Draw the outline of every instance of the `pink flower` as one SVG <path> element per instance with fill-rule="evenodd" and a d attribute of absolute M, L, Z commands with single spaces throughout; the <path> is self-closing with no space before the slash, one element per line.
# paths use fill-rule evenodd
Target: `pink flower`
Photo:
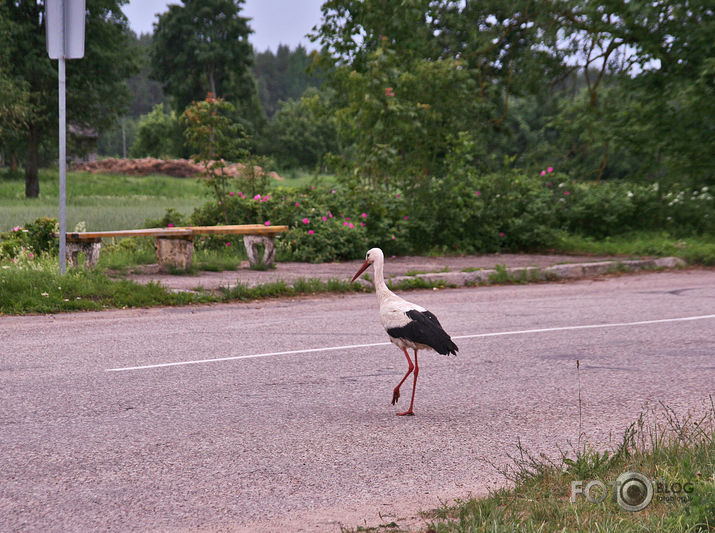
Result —
<path fill-rule="evenodd" d="M 328 216 L 329 218 L 333 218 L 333 216 L 331 212 L 328 212 Z"/>
<path fill-rule="evenodd" d="M 270 226 L 271 224 L 272 223 L 268 220 L 264 222 L 265 227 L 266 226 Z"/>
<path fill-rule="evenodd" d="M 403 218 L 404 220 L 408 220 L 409 217 L 408 216 L 404 216 Z"/>
<path fill-rule="evenodd" d="M 21 227 L 20 226 L 16 226 L 14 227 L 13 227 L 11 231 L 16 232 L 21 230 Z"/>
<path fill-rule="evenodd" d="M 366 225 L 366 223 L 362 222 L 359 224 L 363 227 L 367 226 Z"/>
<path fill-rule="evenodd" d="M 346 222 L 347 221 L 350 221 L 350 218 L 349 217 L 345 217 Z"/>
<path fill-rule="evenodd" d="M 349 222 L 344 222 L 343 224 L 344 226 L 348 226 L 349 224 Z"/>
<path fill-rule="evenodd" d="M 546 175 L 546 171 L 544 170 L 542 170 L 540 174 L 541 176 L 545 176 Z"/>
<path fill-rule="evenodd" d="M 565 191 L 564 194 L 565 196 L 569 196 L 570 194 L 570 192 L 569 191 Z"/>
<path fill-rule="evenodd" d="M 554 167 L 549 166 L 548 168 L 547 166 L 547 171 L 548 173 L 552 173 L 554 169 L 552 168 Z"/>
<path fill-rule="evenodd" d="M 353 223 L 349 223 L 349 228 L 354 228 L 354 227 Z"/>
<path fill-rule="evenodd" d="M 256 195 L 252 198 L 257 201 L 261 200 L 261 195 L 259 194 Z"/>
<path fill-rule="evenodd" d="M 394 235 L 390 238 L 393 240 L 397 239 L 396 238 Z"/>
<path fill-rule="evenodd" d="M 271 199 L 272 198 L 268 195 L 267 195 L 262 198 L 261 199 L 262 202 L 265 202 Z"/>
<path fill-rule="evenodd" d="M 28 259 L 34 259 L 34 253 L 30 252 L 28 252 L 27 257 L 28 255 Z"/>
<path fill-rule="evenodd" d="M 222 205 L 222 201 L 218 201 L 218 205 Z"/>
<path fill-rule="evenodd" d="M 505 235 L 505 233 L 504 232 L 500 232 L 499 235 L 500 237 L 504 237 Z"/>
<path fill-rule="evenodd" d="M 326 222 L 327 220 L 327 218 L 328 217 L 324 216 L 322 217 L 322 221 Z"/>
<path fill-rule="evenodd" d="M 235 194 L 232 190 L 230 193 L 229 191 L 229 196 L 234 196 Z"/>
<path fill-rule="evenodd" d="M 361 217 L 366 218 L 367 216 L 367 214 L 366 213 L 362 213 L 361 216 Z"/>
<path fill-rule="evenodd" d="M 224 244 L 228 247 L 232 246 L 231 245 L 231 242 L 227 242 Z"/>
<path fill-rule="evenodd" d="M 390 97 L 394 97 L 394 92 L 392 87 L 388 87 L 386 88 L 385 89 L 385 96 Z"/>
<path fill-rule="evenodd" d="M 295 207 L 299 207 L 300 206 L 299 202 L 295 202 Z"/>
<path fill-rule="evenodd" d="M 167 227 L 174 227 L 174 224 L 170 222 L 171 223 L 168 223 Z"/>
<path fill-rule="evenodd" d="M 333 194 L 337 193 L 336 192 L 334 189 L 330 192 Z"/>
<path fill-rule="evenodd" d="M 309 225 L 309 219 L 307 218 L 303 218 L 302 221 L 302 223 L 307 225 L 308 223 Z"/>
<path fill-rule="evenodd" d="M 397 193 L 395 197 L 398 198 L 400 197 L 400 193 Z"/>
<path fill-rule="evenodd" d="M 313 231 L 312 229 L 308 231 L 309 236 L 310 235 L 314 234 L 314 229 Z"/>
<path fill-rule="evenodd" d="M 476 192 L 475 190 L 475 195 L 477 196 L 481 196 L 481 192 L 477 190 Z"/>
<path fill-rule="evenodd" d="M 311 190 L 314 190 L 315 188 L 315 186 L 311 186 Z"/>

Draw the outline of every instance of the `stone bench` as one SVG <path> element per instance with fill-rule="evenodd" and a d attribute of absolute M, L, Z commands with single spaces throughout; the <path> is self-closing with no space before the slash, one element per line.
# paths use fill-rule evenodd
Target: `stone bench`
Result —
<path fill-rule="evenodd" d="M 99 258 L 102 238 L 133 237 L 153 237 L 158 263 L 162 269 L 174 268 L 187 269 L 191 267 L 193 252 L 193 238 L 198 235 L 242 235 L 251 266 L 263 265 L 271 267 L 275 258 L 274 236 L 288 230 L 288 226 L 267 226 L 256 224 L 247 225 L 203 226 L 139 229 L 133 230 L 86 232 L 66 232 L 66 256 L 69 266 L 77 266 L 79 253 L 85 253 L 85 265 L 95 266 Z M 264 247 L 263 257 L 259 259 L 257 247 L 261 243 Z"/>

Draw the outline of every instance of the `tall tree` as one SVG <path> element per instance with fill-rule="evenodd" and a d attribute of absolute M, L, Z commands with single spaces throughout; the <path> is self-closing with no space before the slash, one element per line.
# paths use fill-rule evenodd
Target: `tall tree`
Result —
<path fill-rule="evenodd" d="M 217 97 L 230 101 L 249 100 L 255 92 L 255 86 L 249 70 L 253 54 L 248 38 L 252 31 L 249 27 L 247 18 L 240 16 L 243 0 L 183 0 L 183 5 L 170 4 L 167 12 L 159 15 L 159 19 L 155 26 L 151 54 L 152 76 L 163 83 L 165 92 L 173 98 L 176 109 L 181 112 L 193 101 L 201 101 L 210 93 Z"/>
<path fill-rule="evenodd" d="M 21 147 L 23 134 L 27 124 L 26 122 L 29 110 L 29 96 L 27 84 L 22 80 L 13 76 L 9 54 L 10 50 L 3 46 L 0 50 L 0 157 L 9 159 L 10 163 L 14 170 L 18 162 L 18 153 Z M 0 42 L 11 42 L 17 35 L 18 30 L 17 26 L 8 16 L 7 6 L 0 4 Z"/>
<path fill-rule="evenodd" d="M 309 54 L 303 46 L 299 45 L 292 52 L 287 45 L 279 45 L 275 54 L 269 50 L 256 54 L 254 65 L 252 70 L 257 82 L 259 96 L 265 112 L 268 118 L 272 118 L 280 106 L 280 101 L 298 100 L 309 87 L 320 88 L 325 78 L 325 73 L 318 67 L 314 68 L 314 53 Z"/>
<path fill-rule="evenodd" d="M 112 124 L 127 106 L 129 95 L 125 80 L 139 70 L 136 55 L 131 45 L 131 35 L 126 18 L 120 8 L 127 0 L 87 0 L 85 43 L 85 58 L 67 62 L 67 121 L 79 127 L 100 130 Z M 55 142 L 57 134 L 57 63 L 47 57 L 45 35 L 44 2 L 33 0 L 6 1 L 8 17 L 19 29 L 5 45 L 9 51 L 11 75 L 27 84 L 30 107 L 23 136 L 27 147 L 25 169 L 26 197 L 39 196 L 38 170 L 40 162 L 40 147 Z"/>

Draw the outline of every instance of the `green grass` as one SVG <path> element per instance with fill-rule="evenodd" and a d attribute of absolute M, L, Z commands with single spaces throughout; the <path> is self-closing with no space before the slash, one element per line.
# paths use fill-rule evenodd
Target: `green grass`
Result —
<path fill-rule="evenodd" d="M 315 174 L 317 173 L 299 169 L 287 169 L 289 170 L 279 171 L 278 174 L 285 179 L 277 183 L 277 185 L 287 187 L 300 188 L 312 185 L 331 185 L 337 183 L 337 176 L 330 174 Z"/>
<path fill-rule="evenodd" d="M 163 305 L 171 306 L 214 301 L 210 296 L 185 293 L 172 293 L 154 282 L 144 285 L 125 280 L 111 280 L 99 269 L 69 269 L 64 277 L 60 275 L 58 266 L 55 258 L 43 258 L 33 263 L 34 268 L 19 268 L 4 264 L 0 270 L 0 313 L 9 315 L 39 313 L 50 313 L 134 307 L 145 307 Z"/>
<path fill-rule="evenodd" d="M 507 466 L 494 466 L 514 487 L 498 490 L 485 498 L 468 500 L 430 512 L 427 531 L 438 533 L 465 532 L 578 532 L 582 531 L 617 532 L 681 532 L 711 531 L 715 524 L 715 412 L 711 398 L 705 413 L 679 415 L 664 405 L 648 413 L 644 413 L 626 429 L 618 446 L 610 450 L 599 450 L 584 442 L 570 454 L 565 453 L 553 462 L 544 456 L 532 454 L 517 442 L 515 453 L 508 454 Z M 622 509 L 612 496 L 615 489 L 611 485 L 622 473 L 631 471 L 640 472 L 656 484 L 652 502 L 642 511 L 632 512 Z M 591 480 L 600 480 L 608 487 L 607 497 L 600 503 L 587 501 L 582 495 L 577 495 L 574 503 L 570 502 L 572 482 L 584 481 L 583 486 Z M 683 501 L 667 501 L 674 495 L 665 492 L 664 487 L 676 487 L 690 483 L 691 493 L 680 492 Z"/>
<path fill-rule="evenodd" d="M 273 297 L 280 297 L 322 293 L 366 292 L 362 285 L 335 279 L 324 281 L 316 279 L 299 279 L 291 284 L 281 281 L 250 287 L 243 285 L 211 291 L 205 291 L 198 289 L 194 292 L 174 293 L 155 283 L 143 284 L 110 277 L 104 269 L 68 268 L 65 276 L 60 275 L 56 257 L 45 257 L 21 264 L 5 264 L 0 267 L 0 315 L 14 315 L 99 310 L 103 309 L 187 305 L 191 304 L 254 300 Z M 120 255 L 139 252 L 122 251 Z"/>
<path fill-rule="evenodd" d="M 207 187 L 194 178 L 174 178 L 166 176 L 128 176 L 109 174 L 92 174 L 84 172 L 67 172 L 67 227 L 71 232 L 77 223 L 84 221 L 88 230 L 110 230 L 139 228 L 150 218 L 161 218 L 169 206 L 186 215 L 206 201 Z M 57 218 L 59 207 L 59 178 L 56 170 L 44 169 L 40 171 L 40 197 L 35 199 L 27 199 L 24 195 L 24 178 L 0 173 L 0 232 L 45 216 Z"/>
<path fill-rule="evenodd" d="M 702 236 L 682 238 L 674 237 L 666 233 L 640 232 L 597 240 L 576 235 L 562 235 L 554 247 L 555 251 L 561 253 L 604 255 L 651 256 L 677 256 L 689 263 L 710 266 L 715 265 L 715 236 Z"/>
<path fill-rule="evenodd" d="M 436 273 L 443 273 L 451 271 L 448 266 L 441 267 L 443 268 L 432 270 L 421 270 L 415 269 L 413 270 L 409 270 L 403 275 L 408 276 L 415 276 L 423 274 Z"/>
<path fill-rule="evenodd" d="M 67 175 L 66 195 L 67 217 L 67 229 L 71 232 L 79 222 L 85 222 L 87 230 L 101 231 L 106 230 L 131 229 L 142 227 L 147 219 L 161 219 L 168 208 L 173 208 L 187 217 L 208 199 L 208 188 L 200 180 L 193 178 L 177 178 L 159 175 L 139 176 L 129 176 L 117 174 L 97 174 L 69 171 Z M 0 233 L 44 216 L 58 218 L 59 204 L 59 177 L 57 169 L 41 169 L 39 174 L 40 186 L 40 196 L 34 200 L 25 198 L 24 175 L 0 171 Z M 336 177 L 331 175 L 316 175 L 303 171 L 286 172 L 287 179 L 275 184 L 286 187 L 298 187 L 319 183 L 335 183 Z"/>

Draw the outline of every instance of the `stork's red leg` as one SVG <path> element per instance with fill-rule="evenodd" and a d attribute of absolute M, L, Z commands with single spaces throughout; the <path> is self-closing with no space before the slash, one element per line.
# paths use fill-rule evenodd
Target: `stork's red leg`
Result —
<path fill-rule="evenodd" d="M 407 359 L 409 367 L 407 372 L 402 379 L 398 385 L 394 388 L 393 394 L 392 405 L 396 404 L 400 396 L 399 390 L 401 386 L 409 375 L 413 372 L 414 366 L 405 347 L 403 351 Z"/>
<path fill-rule="evenodd" d="M 400 416 L 410 415 L 414 415 L 413 408 L 415 392 L 418 374 L 419 370 L 417 356 L 417 351 L 415 348 L 414 355 L 415 359 L 414 366 L 414 376 L 413 387 L 410 406 L 408 410 L 401 413 L 396 413 Z M 411 366 L 410 371 L 413 370 Z M 405 352 L 407 354 L 406 349 Z"/>

